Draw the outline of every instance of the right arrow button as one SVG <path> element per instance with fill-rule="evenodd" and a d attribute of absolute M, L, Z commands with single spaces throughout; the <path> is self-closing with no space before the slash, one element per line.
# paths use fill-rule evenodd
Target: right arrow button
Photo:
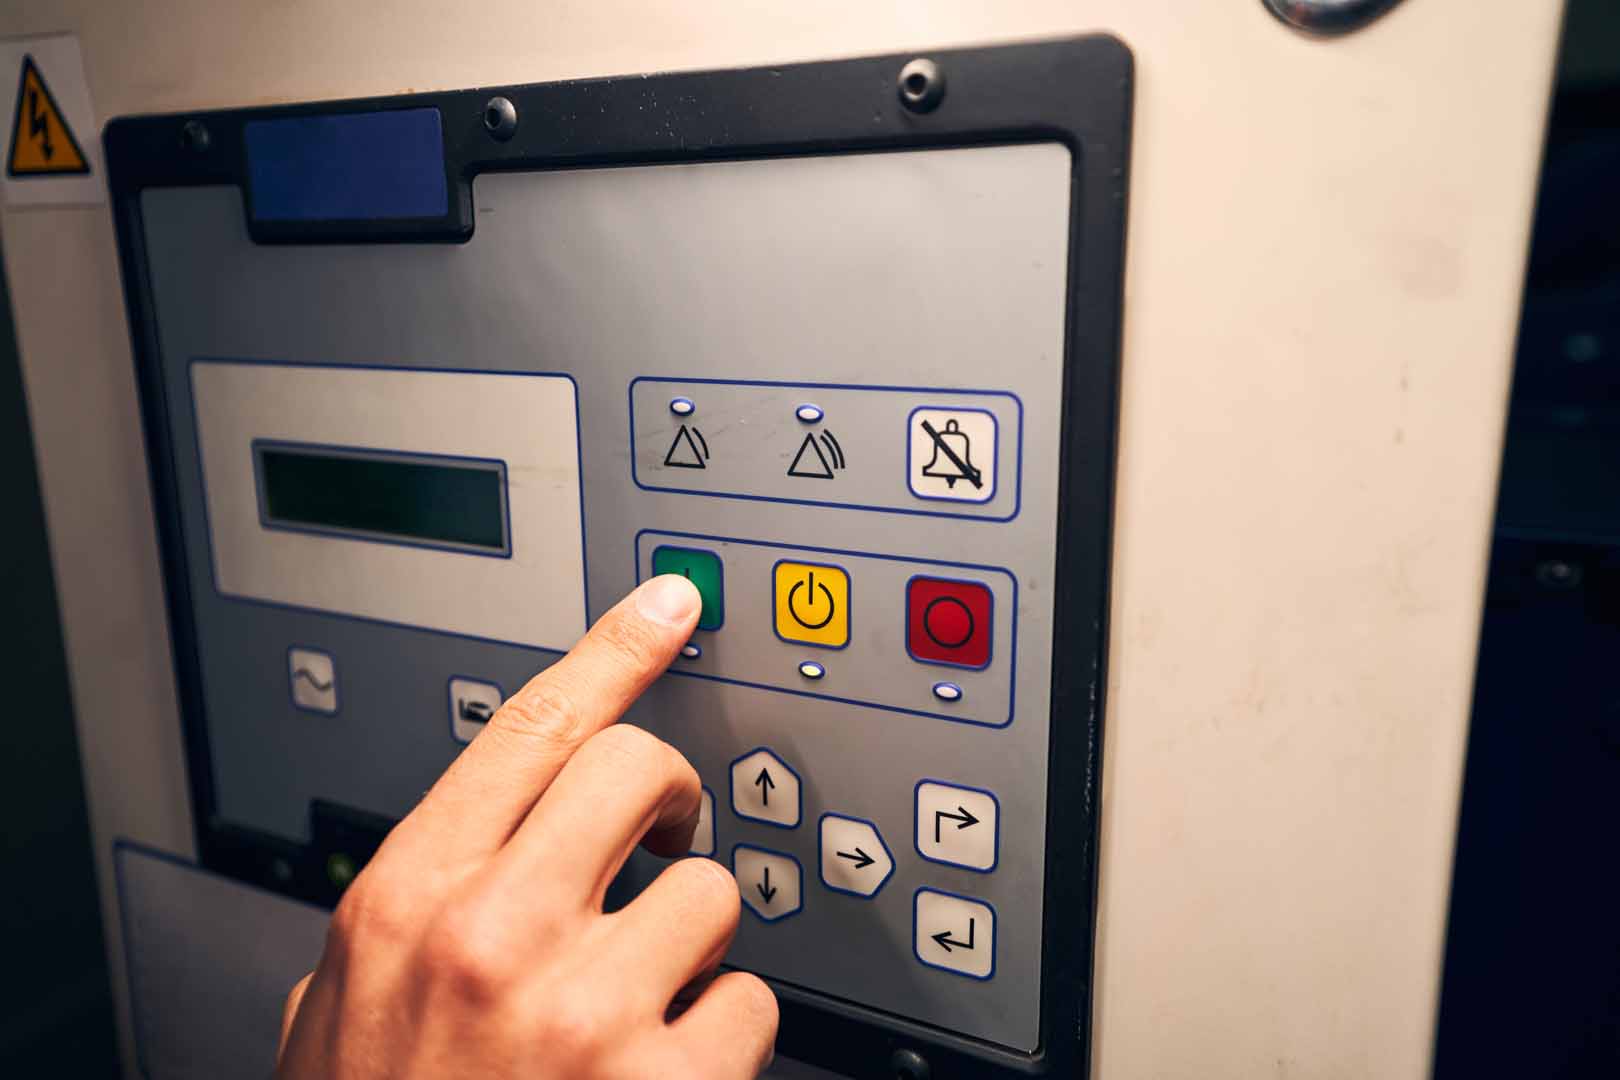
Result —
<path fill-rule="evenodd" d="M 994 794 L 986 790 L 924 779 L 916 785 L 915 846 L 924 859 L 986 873 L 994 869 L 998 861 L 999 804 Z"/>
<path fill-rule="evenodd" d="M 877 828 L 866 820 L 827 812 L 821 817 L 819 831 L 820 853 L 820 873 L 824 885 L 833 890 L 861 897 L 873 897 L 884 885 L 894 871 L 893 859 Z"/>

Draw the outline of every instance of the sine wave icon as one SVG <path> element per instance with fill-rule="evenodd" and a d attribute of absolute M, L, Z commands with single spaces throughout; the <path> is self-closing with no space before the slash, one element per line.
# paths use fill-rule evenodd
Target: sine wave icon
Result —
<path fill-rule="evenodd" d="M 324 693 L 332 689 L 334 682 L 331 678 L 323 682 L 307 667 L 300 666 L 293 671 L 292 678 L 295 683 L 301 679 L 306 682 L 314 689 L 319 692 Z"/>

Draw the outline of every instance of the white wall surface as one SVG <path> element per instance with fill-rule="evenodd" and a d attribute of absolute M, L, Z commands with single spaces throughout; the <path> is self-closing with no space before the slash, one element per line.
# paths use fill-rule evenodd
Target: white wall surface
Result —
<path fill-rule="evenodd" d="M 1095 1061 L 1102 1077 L 1420 1077 L 1427 1072 L 1477 629 L 1521 275 L 1561 5 L 1554 0 L 1410 0 L 1368 30 L 1340 41 L 1313 41 L 1283 28 L 1254 0 L 835 0 L 795 5 L 742 0 L 486 0 L 480 4 L 317 0 L 0 3 L 0 33 L 79 32 L 98 117 L 674 69 L 761 64 L 1106 29 L 1135 49 L 1137 70 L 1110 693 L 1106 732 Z M 151 512 L 110 216 L 98 208 L 4 211 L 0 223 L 46 500 L 115 973 L 124 986 L 109 868 L 115 835 L 189 853 L 191 835 Z"/>

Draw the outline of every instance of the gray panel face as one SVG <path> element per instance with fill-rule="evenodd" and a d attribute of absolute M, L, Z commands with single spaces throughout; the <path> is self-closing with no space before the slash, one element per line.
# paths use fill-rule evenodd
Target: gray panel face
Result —
<path fill-rule="evenodd" d="M 235 188 L 148 190 L 142 200 L 219 808 L 224 820 L 304 841 L 310 799 L 322 798 L 393 817 L 405 814 L 460 748 L 451 735 L 447 683 L 456 674 L 515 689 L 556 655 L 428 631 L 222 598 L 213 586 L 187 369 L 196 358 L 569 374 L 577 383 L 590 616 L 600 614 L 637 581 L 637 535 L 647 530 L 999 569 L 940 574 L 996 584 L 995 661 L 984 672 L 961 672 L 969 707 L 998 679 L 1010 679 L 1011 722 L 998 728 L 843 701 L 702 678 L 663 678 L 630 717 L 684 750 L 716 797 L 717 859 L 744 843 L 793 856 L 803 867 L 803 910 L 771 923 L 745 913 L 730 962 L 821 993 L 1022 1050 L 1037 1046 L 1054 565 L 1071 155 L 1061 145 L 1039 145 L 483 176 L 476 181 L 477 232 L 467 245 L 259 247 L 249 241 Z M 693 423 L 719 415 L 802 439 L 798 390 L 706 401 L 701 379 L 856 387 L 922 387 L 914 396 L 846 390 L 817 399 L 848 460 L 835 478 L 780 480 L 852 495 L 820 498 L 882 509 L 686 494 L 637 486 L 629 403 L 635 379 L 672 379 L 694 400 Z M 998 485 L 991 503 L 932 502 L 907 491 L 905 423 L 914 407 L 962 405 L 979 390 L 995 394 Z M 887 628 L 839 652 L 805 649 L 851 685 L 926 687 L 953 674 L 906 655 L 904 576 L 855 574 L 856 625 Z M 925 778 L 991 791 L 999 803 L 999 854 L 989 873 L 924 861 L 914 843 L 914 787 Z M 969 897 L 995 909 L 994 974 L 982 981 L 924 965 L 913 948 L 913 899 L 919 887 Z M 831 891 L 819 879 L 817 822 L 826 811 L 872 822 L 894 858 L 895 872 L 873 899 Z M 801 824 L 790 829 L 737 817 L 729 799 L 731 761 L 758 746 L 770 747 L 801 779 Z M 289 698 L 287 649 L 294 644 L 330 652 L 342 687 L 336 715 L 296 709 Z M 726 605 L 769 625 L 771 579 L 742 556 L 726 573 Z M 714 633 L 715 658 L 744 667 L 798 651 L 735 641 Z M 637 854 L 628 876 L 647 881 L 663 864 Z M 855 470 L 885 489 L 855 497 Z M 644 416 L 671 431 L 671 413 Z M 1002 416 L 1020 416 L 1016 439 Z"/>
<path fill-rule="evenodd" d="M 214 875 L 169 856 L 119 844 L 115 857 L 137 1051 L 142 1073 L 151 1080 L 209 1080 L 222 1076 L 263 1077 L 273 1072 L 286 993 L 320 960 L 328 922 L 327 912 Z"/>

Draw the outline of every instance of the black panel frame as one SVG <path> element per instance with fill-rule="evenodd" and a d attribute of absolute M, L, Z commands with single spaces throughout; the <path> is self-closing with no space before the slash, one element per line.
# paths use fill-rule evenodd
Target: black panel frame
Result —
<path fill-rule="evenodd" d="M 339 893 L 322 872 L 327 853 L 230 825 L 218 819 L 169 419 L 161 382 L 159 341 L 141 217 L 140 194 L 149 188 L 247 184 L 242 125 L 249 119 L 432 106 L 442 113 L 451 209 L 441 220 L 245 223 L 256 243 L 464 243 L 473 233 L 472 181 L 480 173 L 1055 141 L 1073 151 L 1062 420 L 1042 968 L 1041 1048 L 1029 1055 L 778 983 L 782 1009 L 779 1052 L 854 1076 L 894 1077 L 896 1051 L 911 1050 L 927 1061 L 932 1079 L 1030 1075 L 1083 1076 L 1089 1072 L 1098 829 L 1133 64 L 1129 48 L 1109 35 L 929 52 L 947 81 L 943 101 L 927 113 L 908 110 L 897 91 L 898 72 L 916 53 L 773 67 L 625 77 L 240 110 L 114 119 L 104 131 L 110 190 L 137 372 L 200 860 L 208 868 L 297 898 L 333 905 Z M 498 93 L 515 103 L 520 121 L 511 139 L 500 142 L 482 126 L 486 103 Z"/>

